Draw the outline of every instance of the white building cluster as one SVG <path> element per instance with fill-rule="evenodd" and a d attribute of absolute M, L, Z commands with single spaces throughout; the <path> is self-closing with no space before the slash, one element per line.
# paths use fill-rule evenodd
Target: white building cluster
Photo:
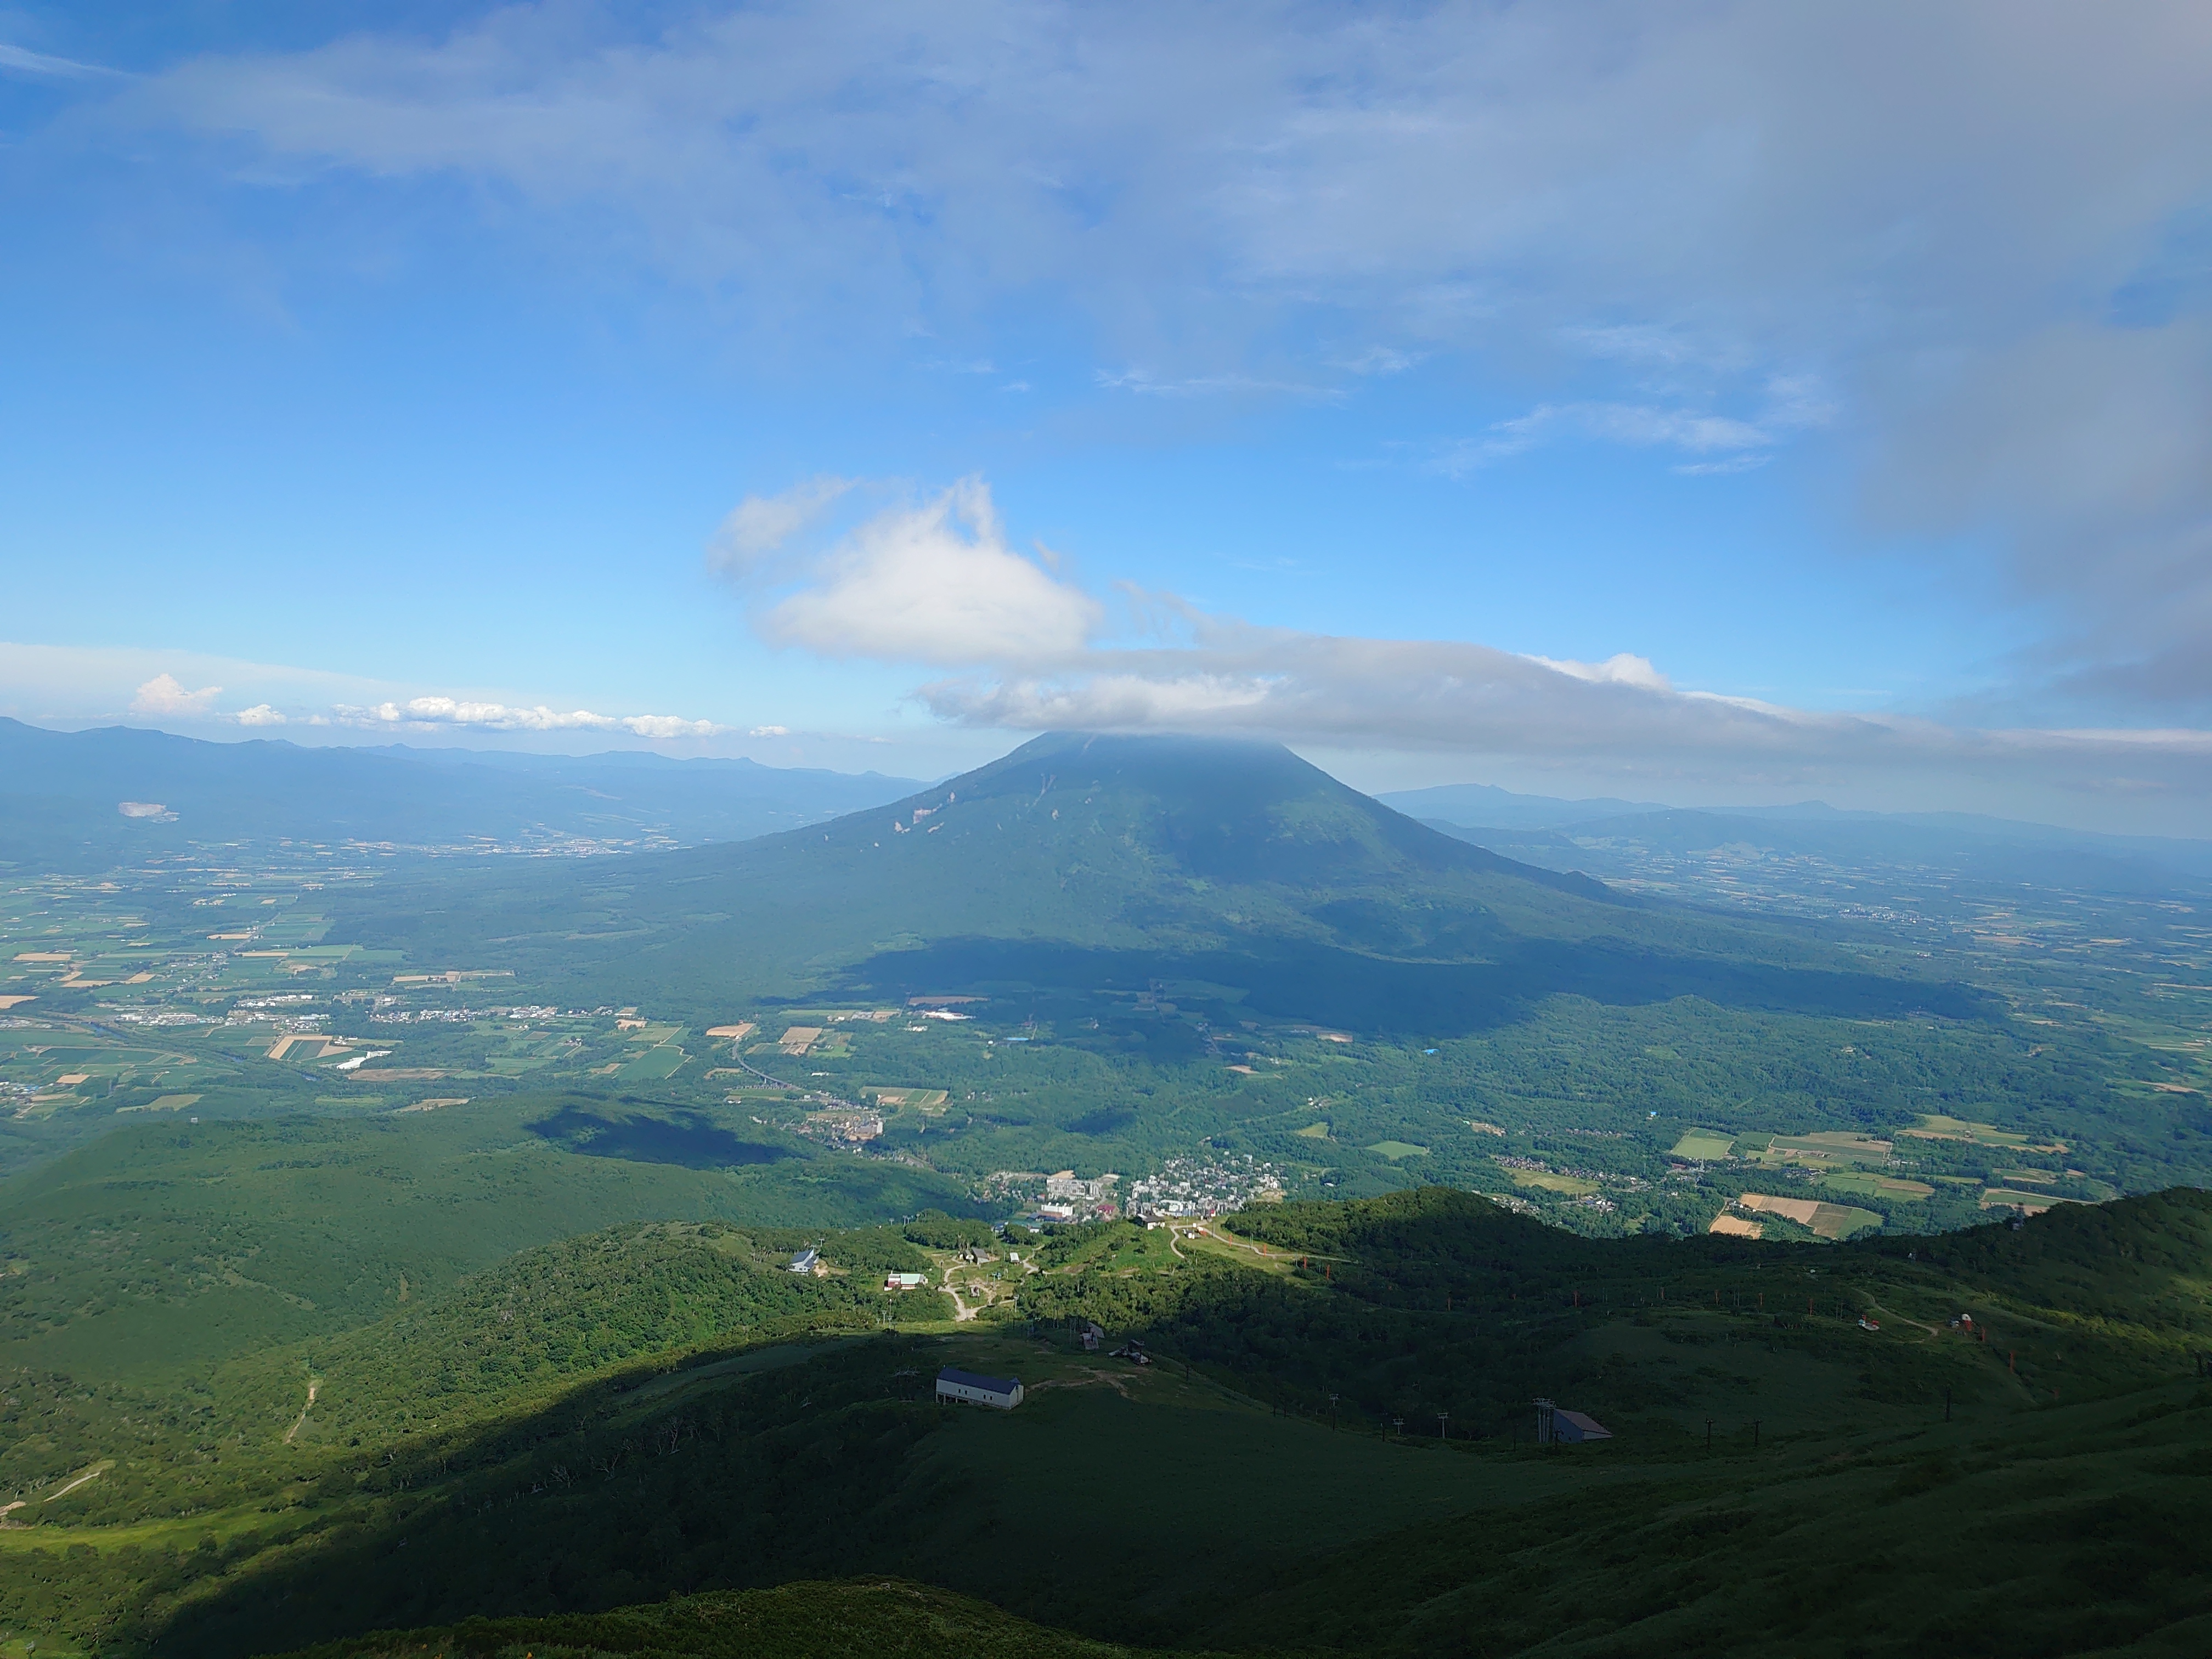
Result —
<path fill-rule="evenodd" d="M 1240 1209 L 1251 1203 L 1279 1200 L 1284 1194 L 1284 1177 L 1276 1166 L 1247 1155 L 1226 1158 L 1182 1157 L 1167 1160 L 1158 1172 L 1133 1184 L 1128 1197 L 1131 1215 L 1156 1218 L 1206 1217 Z"/>

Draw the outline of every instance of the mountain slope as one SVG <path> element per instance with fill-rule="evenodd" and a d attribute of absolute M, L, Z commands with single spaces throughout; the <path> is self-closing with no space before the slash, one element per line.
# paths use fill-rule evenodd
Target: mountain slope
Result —
<path fill-rule="evenodd" d="M 1590 879 L 1514 863 L 1394 813 L 1274 745 L 1210 740 L 1053 734 L 985 767 L 882 808 L 755 842 L 623 861 L 616 868 L 537 868 L 398 889 L 347 916 L 344 939 L 407 951 L 416 961 L 474 960 L 486 946 L 575 988 L 562 996 L 638 1002 L 645 988 L 705 1015 L 735 1000 L 825 994 L 876 997 L 1018 986 L 1048 994 L 1146 989 L 1153 980 L 1195 980 L 1261 1012 L 1399 1030 L 1470 1030 L 1556 991 L 1635 1002 L 1694 994 L 1747 1006 L 1883 1015 L 1919 1007 L 1969 1014 L 1974 1003 L 1954 988 L 1866 973 L 1824 950 L 1776 932 L 1630 904 Z"/>
<path fill-rule="evenodd" d="M 1577 1241 L 1457 1193 L 1431 1188 L 1363 1203 L 1268 1206 L 1175 1238 L 1125 1224 L 1064 1230 L 1022 1245 L 1021 1321 L 932 1327 L 758 1350 L 724 1330 L 690 1352 L 620 1360 L 558 1394 L 483 1392 L 476 1416 L 450 1391 L 425 1425 L 410 1379 L 447 1364 L 448 1350 L 641 1338 L 755 1304 L 744 1261 L 701 1261 L 728 1232 L 632 1229 L 495 1269 L 425 1313 L 415 1358 L 382 1375 L 333 1348 L 315 1357 L 327 1393 L 364 1389 L 381 1405 L 314 1432 L 294 1392 L 226 1432 L 207 1495 L 232 1507 L 143 1520 L 127 1544 L 73 1517 L 74 1497 L 1 1534 L 0 1613 L 91 1632 L 115 1654 L 229 1655 L 473 1618 L 547 1621 L 417 1634 L 431 1652 L 719 1651 L 700 1621 L 744 1627 L 776 1600 L 644 1602 L 861 1572 L 921 1581 L 1094 1638 L 1152 1645 L 1395 1655 L 1790 1653 L 2191 1651 L 2192 1623 L 2212 1616 L 2205 1481 L 2212 1408 L 2195 1362 L 2207 1331 L 2207 1196 L 2181 1190 L 1946 1240 L 1801 1247 L 1725 1238 Z M 770 1656 L 849 1653 L 819 1587 L 804 1587 L 739 1650 Z M 1030 1397 L 1012 1413 L 948 1409 L 930 1401 L 930 1376 L 944 1363 L 1023 1377 Z M 1528 1443 L 1536 1395 L 1598 1418 L 1610 1441 L 1545 1450 Z M 1145 1366 L 1077 1346 L 1078 1319 L 1146 1341 Z M 824 1238 L 825 1256 L 872 1261 L 902 1246 L 876 1231 Z M 593 1289 L 580 1310 L 562 1308 L 554 1275 L 581 1270 Z"/>
<path fill-rule="evenodd" d="M 442 1656 L 503 1656 L 520 1650 L 555 1657 L 576 1653 L 655 1659 L 777 1659 L 781 1656 L 819 1656 L 821 1659 L 1141 1659 L 1149 1651 L 1095 1641 L 1024 1620 L 981 1601 L 921 1584 L 872 1578 L 844 1582 L 800 1582 L 762 1590 L 712 1593 L 601 1613 L 471 1621 L 455 1631 L 392 1632 L 318 1648 L 296 1659 L 413 1659 L 429 1648 Z"/>

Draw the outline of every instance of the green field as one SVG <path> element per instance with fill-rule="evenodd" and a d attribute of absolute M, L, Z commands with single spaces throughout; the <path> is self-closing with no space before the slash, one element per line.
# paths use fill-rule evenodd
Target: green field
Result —
<path fill-rule="evenodd" d="M 1726 1158 L 1734 1145 L 1734 1137 L 1698 1130 L 1692 1130 L 1684 1133 L 1669 1152 L 1669 1157 L 1703 1161 Z"/>
<path fill-rule="evenodd" d="M 1820 1184 L 1824 1189 L 1869 1197 L 1878 1197 L 1912 1202 L 1922 1201 L 1932 1196 L 1936 1189 L 1927 1183 L 1894 1176 L 1883 1176 L 1865 1172 L 1853 1172 L 1823 1176 Z"/>

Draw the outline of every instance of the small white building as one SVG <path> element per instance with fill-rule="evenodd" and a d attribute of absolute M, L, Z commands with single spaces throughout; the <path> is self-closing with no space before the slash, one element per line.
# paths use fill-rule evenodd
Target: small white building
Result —
<path fill-rule="evenodd" d="M 798 1251 L 788 1262 L 787 1270 L 795 1274 L 813 1274 L 818 1267 L 818 1252 L 811 1247 Z"/>
<path fill-rule="evenodd" d="M 1575 1443 L 1613 1438 L 1611 1432 L 1584 1413 L 1563 1408 L 1554 1408 L 1552 1416 L 1553 1436 L 1558 1442 Z"/>
<path fill-rule="evenodd" d="M 886 1274 L 884 1288 L 890 1291 L 902 1291 L 923 1288 L 927 1283 L 927 1275 L 920 1273 L 892 1272 Z"/>
<path fill-rule="evenodd" d="M 1024 1397 L 1023 1386 L 1018 1379 L 992 1377 L 948 1366 L 940 1371 L 936 1385 L 936 1396 L 939 1400 L 982 1405 L 1002 1410 L 1012 1410 L 1020 1404 Z"/>

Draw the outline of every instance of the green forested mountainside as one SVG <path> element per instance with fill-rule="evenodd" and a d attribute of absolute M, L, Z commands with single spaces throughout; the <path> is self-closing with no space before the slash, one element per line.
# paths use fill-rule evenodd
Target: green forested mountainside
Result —
<path fill-rule="evenodd" d="M 1519 1017 L 1546 997 L 1568 993 L 1628 1005 L 1697 994 L 1726 1006 L 1865 1016 L 1928 1008 L 1956 1018 L 1981 1009 L 1971 991 L 1906 974 L 1869 972 L 1816 940 L 1680 912 L 1640 910 L 1594 881 L 1512 863 L 1401 817 L 1272 744 L 1072 736 L 1042 738 L 991 765 L 884 809 L 754 843 L 624 861 L 618 868 L 535 865 L 465 882 L 448 872 L 395 885 L 372 906 L 342 905 L 332 938 L 419 959 L 449 958 L 489 939 L 565 998 L 598 1001 L 648 980 L 665 1006 L 696 1014 L 739 1000 L 820 994 L 891 996 L 1006 987 L 1063 992 L 1139 991 L 1160 978 L 1214 984 L 1255 1012 L 1403 1031 L 1465 1033 Z"/>
<path fill-rule="evenodd" d="M 1218 1364 L 1279 1405 L 1317 1413 L 1332 1399 L 1372 1419 L 1444 1409 L 1468 1425 L 1500 1425 L 1534 1394 L 1571 1387 L 1607 1420 L 1662 1406 L 1645 1364 L 1652 1346 L 1623 1332 L 1607 1342 L 1565 1341 L 1556 1312 L 1634 1326 L 1668 1308 L 1711 1305 L 1759 1319 L 1766 1344 L 1830 1359 L 1868 1352 L 1853 1324 L 1862 1311 L 1931 1330 L 1966 1312 L 2003 1341 L 2001 1381 L 1984 1340 L 1884 1354 L 1889 1368 L 1863 1378 L 1870 1399 L 2019 1397 L 2022 1384 L 2099 1391 L 2128 1384 L 2149 1367 L 2182 1375 L 2212 1343 L 2212 1198 L 2186 1188 L 2099 1209 L 2074 1206 L 2039 1218 L 2032 1233 L 1994 1227 L 1933 1240 L 1874 1240 L 1831 1251 L 1714 1237 L 1687 1247 L 1656 1237 L 1597 1242 L 1547 1231 L 1450 1188 L 1429 1188 L 1350 1204 L 1297 1204 L 1248 1211 L 1235 1223 L 1240 1234 L 1278 1251 L 1282 1270 L 1263 1277 L 1201 1262 L 1201 1270 L 1135 1275 L 1117 1271 L 1116 1249 L 1135 1246 L 1142 1231 L 1100 1230 L 1083 1272 L 1044 1279 L 1025 1304 L 1043 1316 L 1084 1317 L 1141 1332 L 1199 1364 Z"/>
<path fill-rule="evenodd" d="M 665 1162 L 576 1157 L 532 1127 L 558 1117 L 563 1097 L 520 1096 L 495 1106 L 371 1118 L 133 1126 L 0 1189 L 0 1364 L 152 1385 L 196 1376 L 240 1351 L 349 1329 L 412 1301 L 417 1307 L 514 1252 L 621 1220 L 744 1218 L 755 1225 L 830 1225 L 908 1215 L 927 1206 L 966 1207 L 960 1191 L 924 1172 L 883 1164 L 827 1173 L 807 1163 L 697 1170 Z"/>
<path fill-rule="evenodd" d="M 6 1397 L 15 1433 L 46 1458 L 1 1534 L 0 1615 L 61 1652 L 247 1653 L 471 1617 L 567 1616 L 694 1593 L 858 1573 L 915 1578 L 1092 1638 L 1241 1651 L 1642 1653 L 1784 1639 L 1803 1652 L 1921 1651 L 1961 1639 L 2069 1653 L 2185 1638 L 2212 1607 L 2203 1567 L 2212 1405 L 2198 1356 L 2212 1344 L 2205 1255 L 2212 1198 L 2182 1191 L 1930 1240 L 1794 1247 L 1733 1239 L 1586 1241 L 1436 1188 L 1344 1204 L 1261 1206 L 1209 1231 L 1093 1224 L 984 1251 L 1016 1298 L 979 1323 L 878 1288 L 882 1266 L 930 1256 L 950 1223 L 812 1235 L 701 1224 L 623 1227 L 529 1252 L 349 1334 L 240 1356 L 186 1401 L 173 1444 L 135 1455 L 18 1371 Z M 929 1377 L 947 1361 L 1024 1378 L 1031 1397 L 1011 1417 L 929 1404 Z M 1528 1400 L 1540 1391 L 1613 1431 L 1605 1444 L 1542 1453 L 1528 1445 Z M 767 1653 L 836 1653 L 812 1632 L 844 1591 L 793 1589 Z M 1149 1367 L 1076 1346 L 1079 1320 L 1148 1346 Z M 776 1263 L 794 1238 L 817 1239 L 832 1277 L 795 1279 Z M 421 1636 L 454 1652 L 491 1650 L 482 1630 Z M 2162 1539 L 2154 1571 L 2125 1565 Z"/>
<path fill-rule="evenodd" d="M 1139 1659 L 1141 1650 L 1085 1638 L 1009 1615 L 987 1603 L 918 1583 L 872 1577 L 858 1581 L 798 1583 L 761 1590 L 710 1593 L 609 1613 L 470 1621 L 449 1631 L 408 1631 L 319 1647 L 296 1659 L 413 1659 L 427 1651 L 442 1659 L 520 1652 L 554 1659 L 619 1655 L 627 1659 L 757 1659 L 760 1655 L 808 1654 L 825 1659 Z"/>
<path fill-rule="evenodd" d="M 301 1376 L 321 1377 L 308 1443 L 376 1433 L 394 1437 L 542 1391 L 547 1385 L 644 1356 L 707 1346 L 764 1342 L 779 1333 L 874 1328 L 881 1323 L 884 1274 L 927 1270 L 931 1262 L 895 1228 L 836 1231 L 827 1278 L 792 1273 L 787 1265 L 798 1249 L 830 1243 L 823 1230 L 744 1228 L 711 1223 L 642 1224 L 559 1241 L 513 1255 L 416 1310 L 398 1309 L 372 1323 L 256 1361 L 287 1413 L 297 1407 Z"/>

